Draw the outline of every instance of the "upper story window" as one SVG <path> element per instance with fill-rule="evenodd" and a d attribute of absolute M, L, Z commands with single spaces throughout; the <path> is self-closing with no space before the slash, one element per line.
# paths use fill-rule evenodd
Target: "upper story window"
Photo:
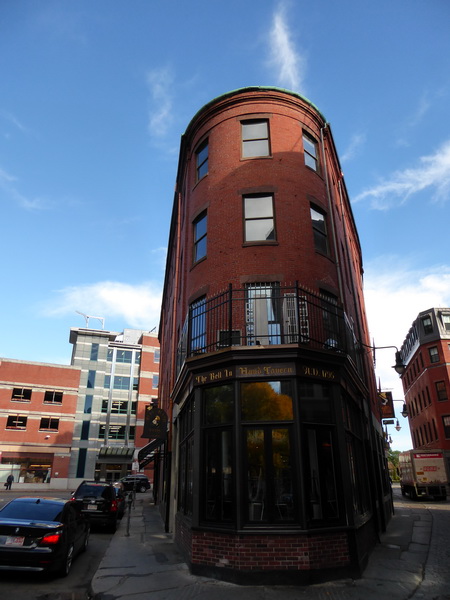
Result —
<path fill-rule="evenodd" d="M 437 395 L 438 401 L 444 401 L 448 400 L 448 397 L 446 388 L 445 381 L 436 381 L 435 384 Z"/>
<path fill-rule="evenodd" d="M 194 220 L 194 262 L 198 261 L 206 256 L 207 248 L 207 215 L 206 210 Z"/>
<path fill-rule="evenodd" d="M 154 352 L 154 361 L 155 363 L 159 363 L 160 361 L 160 349 L 158 348 L 156 348 Z"/>
<path fill-rule="evenodd" d="M 422 317 L 422 321 L 423 329 L 425 334 L 429 334 L 433 332 L 433 328 L 431 316 L 427 315 L 428 316 Z"/>
<path fill-rule="evenodd" d="M 159 374 L 153 374 L 152 383 L 152 388 L 153 388 L 157 389 L 159 385 Z"/>
<path fill-rule="evenodd" d="M 245 158 L 270 156 L 269 130 L 268 119 L 253 119 L 246 121 L 242 121 L 242 157 Z"/>
<path fill-rule="evenodd" d="M 44 397 L 44 403 L 47 404 L 62 404 L 63 398 L 63 392 L 55 391 L 46 391 Z"/>
<path fill-rule="evenodd" d="M 11 399 L 16 401 L 29 402 L 31 401 L 31 397 L 32 391 L 31 389 L 23 388 L 13 388 Z"/>
<path fill-rule="evenodd" d="M 328 244 L 326 222 L 325 215 L 323 212 L 312 206 L 311 205 L 310 209 L 313 232 L 314 238 L 315 250 L 324 254 L 328 255 Z"/>
<path fill-rule="evenodd" d="M 92 361 L 96 361 L 98 360 L 99 344 L 100 343 L 92 343 L 91 347 L 90 360 Z"/>
<path fill-rule="evenodd" d="M 318 170 L 318 145 L 315 139 L 306 133 L 304 131 L 303 136 L 303 143 L 304 151 L 305 165 L 311 168 L 317 172 Z"/>
<path fill-rule="evenodd" d="M 439 355 L 438 348 L 436 347 L 431 347 L 427 350 L 429 351 L 430 361 L 431 363 L 435 363 L 439 362 Z"/>
<path fill-rule="evenodd" d="M 96 371 L 94 370 L 89 370 L 88 373 L 87 384 L 87 388 L 94 388 L 95 386 Z"/>
<path fill-rule="evenodd" d="M 190 315 L 190 347 L 191 351 L 196 352 L 204 351 L 206 344 L 206 298 L 203 296 L 191 304 L 189 309 Z"/>
<path fill-rule="evenodd" d="M 208 172 L 208 159 L 209 153 L 208 144 L 208 140 L 204 140 L 206 141 L 202 142 L 196 151 L 196 180 L 198 181 L 204 177 Z"/>
<path fill-rule="evenodd" d="M 275 230 L 273 199 L 273 195 L 254 195 L 244 197 L 245 242 L 264 241 L 272 241 L 276 239 Z"/>
<path fill-rule="evenodd" d="M 27 416 L 23 415 L 11 415 L 7 417 L 6 429 L 16 429 L 25 430 L 27 425 Z"/>
<path fill-rule="evenodd" d="M 39 429 L 42 430 L 58 431 L 59 425 L 59 418 L 49 417 L 42 417 L 40 421 L 40 424 Z"/>
<path fill-rule="evenodd" d="M 443 414 L 442 419 L 444 430 L 444 435 L 446 439 L 449 439 L 450 437 L 450 415 L 444 415 Z"/>
<path fill-rule="evenodd" d="M 448 314 L 442 314 L 442 321 L 444 329 L 446 332 L 450 332 L 450 315 Z"/>

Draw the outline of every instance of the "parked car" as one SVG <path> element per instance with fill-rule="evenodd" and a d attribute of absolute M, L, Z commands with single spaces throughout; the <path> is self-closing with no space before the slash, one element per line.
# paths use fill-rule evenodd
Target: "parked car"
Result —
<path fill-rule="evenodd" d="M 76 503 L 82 513 L 90 520 L 91 524 L 96 524 L 107 527 L 110 531 L 115 532 L 117 527 L 118 521 L 123 516 L 126 506 L 126 495 L 124 491 L 111 483 L 107 482 L 91 481 L 84 480 L 72 495 L 72 501 Z"/>
<path fill-rule="evenodd" d="M 132 475 L 129 475 L 121 479 L 119 483 L 122 483 L 126 491 L 130 491 L 135 490 L 142 493 L 150 489 L 151 485 L 149 481 L 147 476 L 143 474 L 136 474 Z"/>
<path fill-rule="evenodd" d="M 54 498 L 28 497 L 21 497 L 10 500 L 0 511 L 0 570 L 13 570 L 43 572 L 53 572 L 60 576 L 68 575 L 74 558 L 77 554 L 86 550 L 88 545 L 90 529 L 89 522 L 71 501 Z"/>

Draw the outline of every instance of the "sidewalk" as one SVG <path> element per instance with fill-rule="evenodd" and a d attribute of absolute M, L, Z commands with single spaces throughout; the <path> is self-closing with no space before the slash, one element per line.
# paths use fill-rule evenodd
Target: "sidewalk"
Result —
<path fill-rule="evenodd" d="M 94 600 L 145 600 L 182 600 L 196 598 L 213 598 L 219 600 L 244 598 L 248 600 L 297 600 L 304 598 L 310 600 L 378 600 L 383 597 L 392 600 L 405 600 L 411 597 L 421 582 L 428 552 L 432 526 L 432 515 L 422 508 L 398 506 L 386 532 L 372 554 L 362 578 L 357 580 L 346 579 L 309 586 L 240 586 L 203 577 L 191 575 L 169 534 L 166 534 L 157 508 L 150 503 L 150 494 L 139 494 L 136 498 L 135 508 L 131 509 L 129 524 L 130 535 L 127 535 L 127 512 L 123 519 L 91 583 L 91 590 Z"/>

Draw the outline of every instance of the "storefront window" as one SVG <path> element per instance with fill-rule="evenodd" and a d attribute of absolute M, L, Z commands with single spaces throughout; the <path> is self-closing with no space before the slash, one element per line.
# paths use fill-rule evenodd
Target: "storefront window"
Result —
<path fill-rule="evenodd" d="M 249 522 L 275 522 L 290 521 L 294 520 L 294 506 L 293 473 L 291 463 L 291 435 L 290 428 L 273 428 L 269 426 L 259 429 L 246 429 L 245 436 L 247 493 L 247 514 Z"/>
<path fill-rule="evenodd" d="M 243 421 L 281 421 L 293 419 L 293 408 L 291 387 L 291 381 L 258 381 L 260 382 L 244 383 L 241 386 L 241 417 Z"/>

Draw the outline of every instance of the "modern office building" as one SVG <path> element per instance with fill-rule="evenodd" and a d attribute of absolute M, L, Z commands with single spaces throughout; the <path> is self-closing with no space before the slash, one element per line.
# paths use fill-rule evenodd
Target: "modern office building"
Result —
<path fill-rule="evenodd" d="M 385 460 L 383 434 L 364 305 L 362 256 L 357 231 L 329 123 L 312 103 L 296 93 L 269 87 L 248 87 L 227 93 L 209 102 L 194 116 L 182 137 L 171 225 L 160 327 L 161 356 L 160 405 L 169 418 L 169 437 L 158 445 L 163 462 L 159 499 L 164 520 L 193 572 L 235 582 L 307 582 L 361 572 L 372 548 L 391 515 L 391 499 Z"/>
<path fill-rule="evenodd" d="M 74 485 L 81 480 L 95 478 L 114 481 L 138 469 L 137 452 L 148 444 L 148 439 L 142 438 L 146 406 L 157 402 L 159 370 L 159 342 L 156 334 L 139 330 L 126 329 L 121 333 L 97 329 L 81 328 L 71 328 L 70 341 L 73 345 L 71 364 L 81 370 L 81 374 L 76 411 L 69 475 Z M 150 460 L 145 466 L 151 471 L 153 466 Z"/>
<path fill-rule="evenodd" d="M 51 483 L 52 487 L 66 489 L 69 475 L 69 465 L 75 420 L 75 412 L 81 371 L 77 367 L 0 358 L 0 483 L 4 482 L 9 474 L 13 475 L 15 484 L 34 485 Z"/>
<path fill-rule="evenodd" d="M 400 350 L 403 361 L 407 367 L 402 377 L 402 382 L 405 395 L 405 403 L 414 449 L 442 449 L 447 451 L 445 455 L 450 456 L 450 308 L 431 308 L 419 313 L 411 327 Z"/>

